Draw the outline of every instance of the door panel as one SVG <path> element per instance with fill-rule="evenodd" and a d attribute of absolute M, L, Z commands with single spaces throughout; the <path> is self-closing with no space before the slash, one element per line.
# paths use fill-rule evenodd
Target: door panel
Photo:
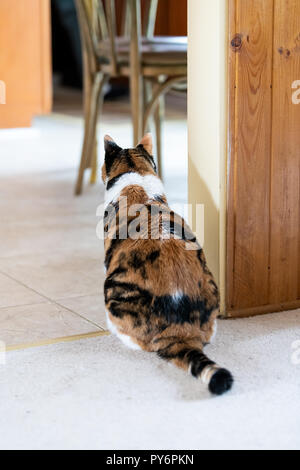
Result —
<path fill-rule="evenodd" d="M 292 92 L 292 84 L 296 79 L 300 80 L 300 0 L 291 0 L 285 1 L 275 0 L 275 6 L 276 12 L 274 26 L 274 50 L 273 111 L 272 116 L 273 130 L 271 164 L 272 171 L 271 202 L 270 275 L 270 302 L 277 303 L 291 301 L 300 297 L 300 270 L 299 256 L 300 242 L 299 238 L 300 226 L 300 203 L 299 198 L 300 178 L 300 104 L 294 104 L 291 98 Z"/>
<path fill-rule="evenodd" d="M 300 2 L 296 0 L 231 0 L 229 6 L 230 40 L 229 63 L 229 144 L 227 218 L 227 310 L 230 315 L 243 315 L 296 307 L 299 303 L 300 284 L 300 234 L 299 227 L 300 219 L 299 184 L 300 160 L 300 105 L 292 104 L 292 82 L 300 78 Z"/>
<path fill-rule="evenodd" d="M 6 85 L 6 105 L 0 105 L 0 128 L 12 127 L 29 126 L 33 115 L 37 113 L 49 112 L 51 108 L 51 62 L 50 57 L 51 53 L 50 44 L 50 5 L 48 0 L 1 0 L 0 5 L 0 78 Z"/>

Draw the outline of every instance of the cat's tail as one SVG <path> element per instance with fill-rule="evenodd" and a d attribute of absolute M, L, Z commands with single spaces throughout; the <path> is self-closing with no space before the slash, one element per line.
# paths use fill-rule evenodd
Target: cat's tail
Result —
<path fill-rule="evenodd" d="M 173 344 L 174 342 L 169 345 L 169 346 L 157 351 L 158 355 L 164 359 L 173 362 L 178 366 L 187 370 L 196 378 L 200 378 L 203 383 L 207 385 L 210 392 L 216 395 L 221 395 L 231 389 L 234 381 L 231 373 L 226 369 L 219 366 L 205 355 L 201 349 L 189 348 L 182 343 Z"/>
<path fill-rule="evenodd" d="M 203 383 L 207 385 L 211 393 L 216 395 L 220 395 L 230 390 L 233 384 L 233 377 L 231 373 L 226 369 L 219 366 L 214 362 L 209 359 L 202 351 L 195 350 L 191 350 L 188 354 L 189 366 L 189 370 L 192 375 L 197 378 L 200 378 Z"/>

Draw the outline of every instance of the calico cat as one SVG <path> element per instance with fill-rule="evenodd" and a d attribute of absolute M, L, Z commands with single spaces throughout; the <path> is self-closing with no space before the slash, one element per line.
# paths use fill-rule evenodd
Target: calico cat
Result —
<path fill-rule="evenodd" d="M 104 224 L 105 240 L 105 259 L 106 277 L 104 288 L 108 327 L 114 333 L 129 347 L 157 353 L 160 358 L 167 360 L 184 369 L 207 384 L 211 393 L 219 395 L 227 391 L 232 387 L 233 379 L 229 371 L 218 366 L 203 353 L 203 347 L 210 341 L 216 330 L 216 319 L 219 309 L 219 291 L 211 273 L 208 269 L 203 251 L 191 231 L 182 218 L 169 209 L 162 182 L 158 177 L 152 153 L 152 139 L 150 134 L 146 134 L 137 147 L 132 149 L 121 149 L 110 136 L 105 136 L 105 160 L 102 170 L 102 178 L 106 188 Z"/>

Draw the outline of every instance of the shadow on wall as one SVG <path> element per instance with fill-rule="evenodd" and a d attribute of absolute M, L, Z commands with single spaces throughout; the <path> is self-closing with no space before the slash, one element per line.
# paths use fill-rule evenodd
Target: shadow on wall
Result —
<path fill-rule="evenodd" d="M 214 201 L 210 191 L 200 175 L 191 158 L 189 160 L 189 203 L 193 203 L 192 214 L 192 229 L 200 240 L 200 230 L 202 231 L 203 227 L 197 227 L 196 210 L 196 204 L 204 204 L 204 242 L 203 247 L 209 268 L 212 272 L 218 284 L 219 284 L 219 210 Z M 191 193 L 191 188 L 193 189 Z"/>

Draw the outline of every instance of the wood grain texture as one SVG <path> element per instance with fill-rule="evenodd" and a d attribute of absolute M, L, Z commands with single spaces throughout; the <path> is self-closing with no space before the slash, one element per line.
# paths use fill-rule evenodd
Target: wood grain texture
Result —
<path fill-rule="evenodd" d="M 300 198 L 299 194 L 300 182 L 300 104 L 292 104 L 292 83 L 296 80 L 300 80 L 300 0 L 275 0 L 274 43 L 273 90 L 273 111 L 272 122 L 273 126 L 272 153 L 271 220 L 270 257 L 270 302 L 274 303 L 292 301 L 300 298 Z"/>
<path fill-rule="evenodd" d="M 227 147 L 228 151 L 227 168 L 227 231 L 226 242 L 227 246 L 226 253 L 226 305 L 227 310 L 233 307 L 234 285 L 233 279 L 234 271 L 234 258 L 235 236 L 235 214 L 234 210 L 235 202 L 235 193 L 234 189 L 235 175 L 236 151 L 236 63 L 237 54 L 230 49 L 228 55 L 228 111 L 229 115 L 228 120 L 228 126 Z M 228 39 L 228 44 L 230 45 L 233 37 L 235 36 L 237 30 L 236 19 L 236 0 L 229 0 Z"/>
<path fill-rule="evenodd" d="M 226 315 L 227 317 L 242 318 L 252 316 L 277 312 L 282 312 L 290 310 L 294 310 L 300 308 L 300 300 L 295 300 L 295 301 L 276 303 L 275 304 L 261 305 L 257 307 L 252 307 L 243 309 L 231 310 L 227 310 Z"/>
<path fill-rule="evenodd" d="M 230 56 L 235 55 L 232 60 L 235 64 L 234 91 L 234 125 L 231 150 L 229 179 L 230 203 L 228 210 L 228 249 L 232 256 L 231 269 L 228 273 L 228 290 L 227 304 L 230 309 L 245 308 L 268 303 L 269 206 L 270 164 L 271 130 L 271 84 L 272 80 L 273 0 L 256 0 L 250 1 L 238 0 L 230 4 L 234 11 L 230 14 L 235 17 L 235 30 L 231 33 Z"/>
<path fill-rule="evenodd" d="M 158 4 L 157 19 L 156 23 L 155 34 L 158 35 L 183 36 L 187 36 L 187 0 L 159 0 Z"/>
<path fill-rule="evenodd" d="M 0 109 L 0 127 L 17 127 L 30 125 L 31 119 L 34 114 L 48 112 L 51 108 L 51 65 L 50 26 L 50 5 L 49 0 L 0 0 L 0 46 L 1 50 L 0 61 L 0 79 L 6 83 L 7 94 L 6 99 L 6 105 L 2 105 Z"/>
<path fill-rule="evenodd" d="M 292 103 L 292 83 L 300 78 L 300 2 L 296 0 L 230 0 L 229 9 L 229 88 L 228 183 L 227 206 L 227 291 L 226 306 L 228 316 L 245 316 L 300 307 L 300 104 Z"/>

